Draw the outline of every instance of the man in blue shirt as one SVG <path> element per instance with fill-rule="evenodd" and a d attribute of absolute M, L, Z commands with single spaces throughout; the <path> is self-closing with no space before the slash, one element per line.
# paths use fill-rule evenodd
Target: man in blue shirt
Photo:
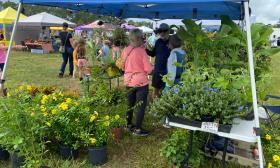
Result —
<path fill-rule="evenodd" d="M 153 89 L 154 87 L 153 94 L 153 98 L 159 97 L 160 96 L 160 92 L 164 89 L 165 85 L 165 84 L 163 81 L 163 76 L 167 74 L 167 61 L 170 54 L 170 50 L 168 47 L 169 40 L 169 36 L 170 30 L 169 25 L 162 23 L 159 28 L 157 33 L 158 33 L 160 37 L 156 42 L 154 47 L 152 51 L 148 50 L 147 49 L 147 54 L 153 57 L 155 57 L 155 63 L 153 76 L 152 83 Z"/>

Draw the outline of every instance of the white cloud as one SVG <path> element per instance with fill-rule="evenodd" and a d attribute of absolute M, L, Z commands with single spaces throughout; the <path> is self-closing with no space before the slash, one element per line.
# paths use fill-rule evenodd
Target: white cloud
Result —
<path fill-rule="evenodd" d="M 270 23 L 276 23 L 280 18 L 280 1 L 278 0 L 253 0 L 249 2 L 252 9 L 252 13 L 257 16 L 257 22 L 262 22 L 267 24 Z"/>

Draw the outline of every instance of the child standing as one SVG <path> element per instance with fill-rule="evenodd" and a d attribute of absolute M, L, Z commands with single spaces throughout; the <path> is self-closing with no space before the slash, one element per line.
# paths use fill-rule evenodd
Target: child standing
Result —
<path fill-rule="evenodd" d="M 75 40 L 73 40 L 73 49 L 74 47 L 73 54 L 73 63 L 74 65 L 73 78 L 75 78 L 75 76 L 78 70 L 78 61 L 77 48 L 78 42 Z"/>
<path fill-rule="evenodd" d="M 170 36 L 169 41 L 169 47 L 171 50 L 170 56 L 169 56 L 167 64 L 168 77 L 169 81 L 167 84 L 167 85 L 169 88 L 173 86 L 174 85 L 179 84 L 181 79 L 181 76 L 185 68 L 184 67 L 186 63 L 186 53 L 181 47 L 182 43 L 180 38 L 176 35 L 172 35 L 174 36 Z"/>
<path fill-rule="evenodd" d="M 77 47 L 77 54 L 78 62 L 79 74 L 79 78 L 81 82 L 83 80 L 83 76 L 86 75 L 87 75 L 86 72 L 88 66 L 88 62 L 86 56 L 86 50 L 85 41 L 82 39 L 80 39 L 78 43 L 76 49 Z"/>
<path fill-rule="evenodd" d="M 0 44 L 0 74 L 3 74 L 1 73 L 3 70 L 5 65 L 6 59 L 6 51 L 7 47 L 6 47 L 2 44 Z"/>

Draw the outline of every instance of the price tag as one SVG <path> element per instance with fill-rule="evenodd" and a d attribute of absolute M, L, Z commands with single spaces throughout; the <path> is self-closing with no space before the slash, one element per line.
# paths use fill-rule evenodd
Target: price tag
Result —
<path fill-rule="evenodd" d="M 206 131 L 209 132 L 214 132 L 214 133 L 218 132 L 218 123 L 212 122 L 202 122 L 202 124 L 201 128 Z"/>

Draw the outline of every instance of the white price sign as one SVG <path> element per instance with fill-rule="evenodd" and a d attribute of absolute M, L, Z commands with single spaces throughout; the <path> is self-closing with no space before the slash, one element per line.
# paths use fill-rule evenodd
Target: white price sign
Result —
<path fill-rule="evenodd" d="M 214 132 L 214 133 L 218 132 L 218 123 L 212 122 L 202 122 L 202 124 L 201 128 L 206 131 L 209 132 Z"/>

